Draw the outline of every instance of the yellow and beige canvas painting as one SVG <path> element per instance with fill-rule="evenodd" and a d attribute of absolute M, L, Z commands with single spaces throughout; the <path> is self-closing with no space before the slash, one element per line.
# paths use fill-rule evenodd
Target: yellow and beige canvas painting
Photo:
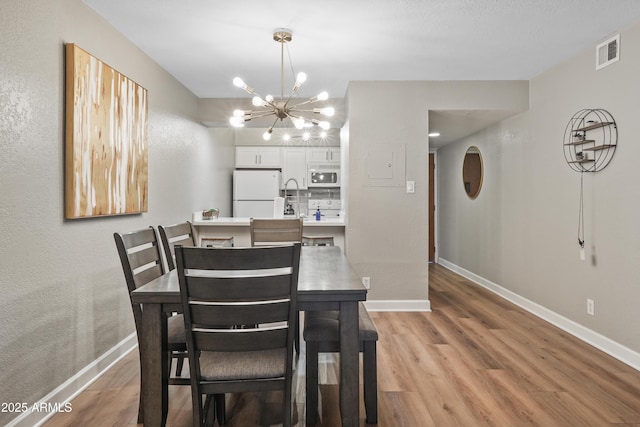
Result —
<path fill-rule="evenodd" d="M 100 60 L 73 44 L 66 44 L 66 97 L 65 214 L 67 219 L 129 214 L 147 212 L 148 194 L 147 90 Z"/>

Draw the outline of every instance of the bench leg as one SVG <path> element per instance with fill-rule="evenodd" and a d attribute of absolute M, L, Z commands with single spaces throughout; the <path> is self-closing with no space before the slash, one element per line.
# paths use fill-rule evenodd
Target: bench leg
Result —
<path fill-rule="evenodd" d="M 377 409 L 377 372 L 376 341 L 364 341 L 363 362 L 363 380 L 364 396 L 366 416 L 366 422 L 369 424 L 377 424 L 378 420 Z"/>
<path fill-rule="evenodd" d="M 317 342 L 307 341 L 306 346 L 306 425 L 314 425 L 317 423 L 318 401 L 318 346 Z"/>

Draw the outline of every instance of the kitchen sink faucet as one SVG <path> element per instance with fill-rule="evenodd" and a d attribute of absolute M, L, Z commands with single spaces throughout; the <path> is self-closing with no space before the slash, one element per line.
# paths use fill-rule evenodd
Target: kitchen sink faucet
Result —
<path fill-rule="evenodd" d="M 290 181 L 294 181 L 296 188 L 296 207 L 297 217 L 301 217 L 302 216 L 300 212 L 299 201 L 299 185 L 296 179 L 294 178 L 290 178 L 285 182 L 284 187 L 284 193 L 285 199 L 287 196 L 287 187 Z"/>

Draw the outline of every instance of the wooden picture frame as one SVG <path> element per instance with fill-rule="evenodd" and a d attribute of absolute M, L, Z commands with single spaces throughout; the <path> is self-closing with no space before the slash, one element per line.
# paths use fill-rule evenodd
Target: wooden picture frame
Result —
<path fill-rule="evenodd" d="M 65 46 L 66 58 L 65 180 L 65 218 L 72 219 L 131 214 L 146 212 L 148 208 L 148 150 L 147 133 L 148 107 L 147 90 L 74 44 L 68 42 Z"/>

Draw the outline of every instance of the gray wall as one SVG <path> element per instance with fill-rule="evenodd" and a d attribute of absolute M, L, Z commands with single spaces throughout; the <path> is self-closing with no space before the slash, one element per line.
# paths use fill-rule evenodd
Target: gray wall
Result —
<path fill-rule="evenodd" d="M 638 322 L 640 240 L 638 171 L 640 122 L 637 96 L 640 41 L 640 25 L 621 33 L 621 61 L 599 71 L 594 70 L 594 48 L 531 80 L 531 110 L 438 150 L 439 256 L 635 351 L 640 352 L 640 330 Z M 612 161 L 604 171 L 584 175 L 585 224 L 587 261 L 580 261 L 577 238 L 580 174 L 570 169 L 563 156 L 563 134 L 570 117 L 583 108 L 604 108 L 616 119 L 619 135 L 618 148 Z M 471 145 L 479 146 L 484 160 L 485 174 L 483 188 L 476 200 L 469 200 L 464 193 L 461 181 L 461 169 L 464 152 Z M 586 314 L 586 298 L 595 299 L 595 317 Z"/>
<path fill-rule="evenodd" d="M 125 231 L 188 219 L 188 212 L 214 206 L 221 207 L 223 214 L 230 214 L 230 170 L 223 170 L 233 164 L 233 137 L 227 130 L 208 130 L 196 122 L 197 99 L 187 90 L 78 0 L 3 1 L 0 17 L 0 179 L 0 264 L 2 297 L 0 301 L 0 402 L 36 402 L 135 331 L 127 294 L 112 235 L 114 231 Z M 149 212 L 141 215 L 74 221 L 63 220 L 64 128 L 64 42 L 73 42 L 136 81 L 149 90 Z M 16 414 L 0 413 L 0 426 L 5 424 Z"/>
<path fill-rule="evenodd" d="M 428 113 L 430 109 L 474 110 L 479 109 L 522 111 L 528 107 L 528 81 L 491 82 L 451 81 L 447 82 L 352 82 L 349 86 L 346 105 L 348 121 L 342 136 L 348 162 L 348 187 L 343 189 L 347 202 L 348 226 L 346 230 L 346 253 L 352 265 L 359 275 L 371 277 L 371 289 L 368 296 L 369 300 L 428 300 L 428 294 L 428 157 L 429 147 L 427 134 L 429 130 Z M 404 185 L 397 187 L 372 187 L 366 185 L 363 164 L 366 151 L 374 144 L 405 144 L 406 176 L 401 179 L 415 181 L 416 194 L 407 194 Z"/>

